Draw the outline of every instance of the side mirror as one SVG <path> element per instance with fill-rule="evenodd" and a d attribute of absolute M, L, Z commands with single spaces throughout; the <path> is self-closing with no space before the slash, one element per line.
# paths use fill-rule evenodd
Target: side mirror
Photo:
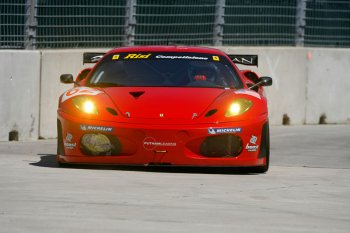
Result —
<path fill-rule="evenodd" d="M 264 77 L 260 77 L 259 82 L 258 82 L 253 85 L 249 87 L 249 89 L 253 89 L 253 91 L 255 87 L 260 86 L 271 86 L 272 84 L 272 79 L 271 77 L 263 76 Z"/>
<path fill-rule="evenodd" d="M 81 80 L 85 79 L 92 69 L 93 68 L 87 68 L 83 70 L 78 74 L 78 75 L 76 79 L 76 82 L 80 82 Z"/>
<path fill-rule="evenodd" d="M 67 84 L 74 83 L 73 76 L 72 74 L 62 74 L 60 77 L 61 84 L 62 83 Z"/>
<path fill-rule="evenodd" d="M 254 83 L 254 84 L 260 81 L 258 75 L 254 72 L 253 72 L 250 70 L 244 70 L 243 73 L 244 77 L 248 79 L 250 81 Z"/>
<path fill-rule="evenodd" d="M 271 86 L 273 82 L 271 77 L 265 76 L 264 76 L 260 78 L 261 84 L 261 86 Z"/>

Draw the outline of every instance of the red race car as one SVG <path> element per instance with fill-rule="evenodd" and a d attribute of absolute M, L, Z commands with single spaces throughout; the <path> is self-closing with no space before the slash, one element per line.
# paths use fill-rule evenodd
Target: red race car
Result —
<path fill-rule="evenodd" d="M 272 85 L 271 77 L 261 77 L 249 70 L 240 71 L 235 64 L 257 65 L 257 55 L 228 55 L 217 49 L 198 47 L 170 46 L 140 46 L 116 48 L 105 54 L 93 53 L 84 54 L 84 62 L 98 62 L 94 67 L 83 70 L 74 81 L 72 74 L 63 74 L 60 78 L 62 83 L 74 83 L 74 87 L 60 96 L 59 100 L 57 125 L 58 133 L 57 159 L 60 164 L 91 164 L 164 165 L 193 166 L 219 166 L 252 167 L 257 172 L 266 172 L 269 167 L 269 130 L 267 101 L 262 87 Z"/>

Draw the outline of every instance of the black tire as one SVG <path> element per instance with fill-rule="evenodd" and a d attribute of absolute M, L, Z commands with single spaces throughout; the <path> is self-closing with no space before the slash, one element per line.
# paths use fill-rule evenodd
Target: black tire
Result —
<path fill-rule="evenodd" d="M 269 124 L 267 121 L 266 126 L 265 134 L 262 140 L 261 147 L 261 148 L 265 150 L 264 152 L 264 156 L 266 159 L 266 164 L 262 166 L 254 167 L 252 168 L 252 172 L 257 173 L 266 173 L 269 169 L 270 151 L 270 139 L 269 128 Z M 264 133 L 264 130 L 263 131 Z"/>
<path fill-rule="evenodd" d="M 60 167 L 64 167 L 67 165 L 64 163 L 60 162 L 59 157 L 59 155 L 64 155 L 64 148 L 63 141 L 62 128 L 61 124 L 59 120 L 57 120 L 57 151 L 56 160 L 57 162 Z"/>

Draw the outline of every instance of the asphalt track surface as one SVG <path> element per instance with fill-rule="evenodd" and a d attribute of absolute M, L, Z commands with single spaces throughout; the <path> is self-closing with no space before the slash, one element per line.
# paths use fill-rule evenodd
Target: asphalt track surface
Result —
<path fill-rule="evenodd" d="M 197 232 L 201 233 L 236 232 L 318 232 L 350 232 L 350 125 L 326 125 L 324 126 L 305 126 L 271 127 L 271 168 L 267 174 L 252 174 L 236 169 L 177 168 L 123 167 L 118 166 L 100 167 L 96 166 L 63 168 L 58 167 L 55 161 L 56 140 L 45 140 L 29 142 L 0 142 L 0 233 L 11 233 L 92 232 Z"/>

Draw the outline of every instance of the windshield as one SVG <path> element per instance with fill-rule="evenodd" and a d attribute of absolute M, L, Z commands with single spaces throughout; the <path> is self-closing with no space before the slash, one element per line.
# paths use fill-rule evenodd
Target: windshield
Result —
<path fill-rule="evenodd" d="M 242 88 L 243 84 L 231 64 L 225 57 L 219 55 L 195 53 L 155 52 L 143 52 L 141 53 L 123 53 L 111 54 L 105 57 L 98 65 L 90 77 L 88 85 L 104 87 L 108 86 L 147 87 L 201 87 L 224 88 Z"/>

